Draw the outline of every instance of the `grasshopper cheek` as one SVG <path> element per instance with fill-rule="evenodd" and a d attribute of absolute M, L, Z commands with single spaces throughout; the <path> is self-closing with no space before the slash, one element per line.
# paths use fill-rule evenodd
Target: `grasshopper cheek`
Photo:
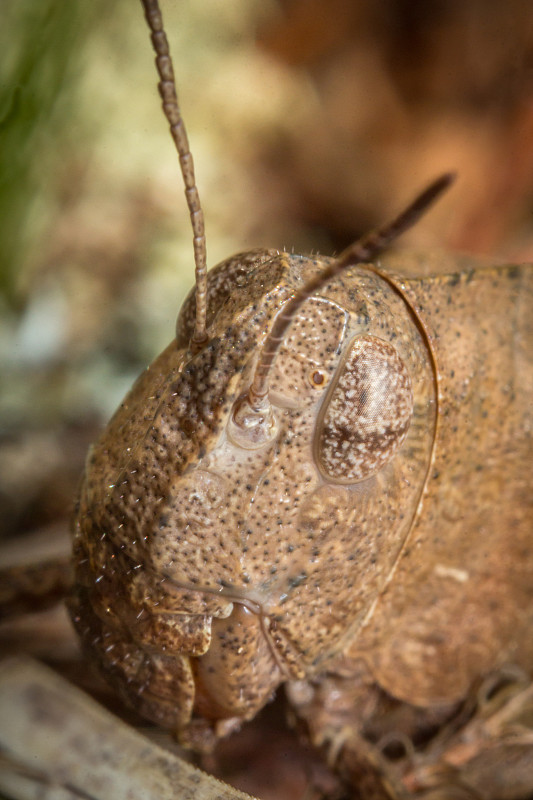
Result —
<path fill-rule="evenodd" d="M 405 439 L 413 412 L 413 397 L 411 381 L 406 367 L 393 345 L 373 336 L 367 335 L 353 339 L 341 363 L 318 419 L 315 435 L 315 456 L 319 469 L 325 478 L 340 483 L 352 483 L 364 480 L 381 470 L 393 457 Z"/>

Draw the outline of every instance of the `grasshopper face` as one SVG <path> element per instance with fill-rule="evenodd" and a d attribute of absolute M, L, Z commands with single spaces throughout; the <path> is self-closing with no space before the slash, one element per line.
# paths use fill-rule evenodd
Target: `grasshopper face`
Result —
<path fill-rule="evenodd" d="M 90 454 L 75 523 L 75 555 L 79 588 L 73 604 L 74 619 L 86 645 L 125 696 L 155 721 L 180 730 L 184 739 L 224 729 L 255 714 L 282 681 L 316 675 L 337 659 L 355 635 L 389 574 L 411 524 L 428 469 L 435 421 L 434 378 L 426 344 L 405 301 L 381 278 L 369 269 L 353 267 L 303 304 L 282 345 L 271 376 L 272 436 L 258 445 L 243 436 L 233 417 L 236 403 L 249 386 L 260 348 L 272 319 L 291 292 L 323 268 L 326 261 L 261 251 L 236 256 L 211 271 L 208 292 L 208 344 L 193 355 L 187 349 L 195 297 L 188 298 L 178 318 L 177 337 L 138 381 Z"/>

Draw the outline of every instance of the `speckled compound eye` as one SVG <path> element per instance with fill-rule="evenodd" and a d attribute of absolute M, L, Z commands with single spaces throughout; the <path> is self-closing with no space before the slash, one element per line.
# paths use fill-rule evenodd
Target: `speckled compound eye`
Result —
<path fill-rule="evenodd" d="M 410 377 L 404 364 L 393 345 L 367 334 L 352 341 L 338 370 L 318 419 L 315 437 L 315 456 L 319 469 L 326 478 L 341 483 L 359 482 L 376 473 L 393 457 L 406 436 L 413 411 L 413 397 Z"/>

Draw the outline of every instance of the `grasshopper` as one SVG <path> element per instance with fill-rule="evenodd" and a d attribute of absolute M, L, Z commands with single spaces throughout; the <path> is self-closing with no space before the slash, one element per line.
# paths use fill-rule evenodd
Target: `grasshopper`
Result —
<path fill-rule="evenodd" d="M 180 157 L 193 226 L 198 282 L 178 316 L 176 337 L 137 382 L 89 455 L 74 522 L 74 557 L 77 587 L 69 607 L 85 647 L 127 701 L 192 747 L 205 749 L 255 715 L 283 684 L 295 717 L 332 766 L 365 797 L 501 797 L 520 798 L 533 791 L 531 734 L 525 713 L 531 708 L 533 557 L 531 553 L 532 503 L 528 470 L 532 454 L 532 267 L 478 268 L 474 262 L 423 256 L 378 256 L 450 181 L 444 176 L 391 224 L 331 259 L 260 250 L 233 256 L 206 275 L 203 220 L 157 1 L 143 0 L 160 71 L 163 102 Z"/>

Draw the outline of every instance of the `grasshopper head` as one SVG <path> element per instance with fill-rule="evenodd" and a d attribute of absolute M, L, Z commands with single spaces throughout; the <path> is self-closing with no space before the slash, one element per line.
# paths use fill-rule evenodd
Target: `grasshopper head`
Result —
<path fill-rule="evenodd" d="M 382 278 L 364 267 L 352 267 L 305 300 L 287 330 L 269 375 L 267 437 L 249 435 L 243 410 L 273 321 L 294 294 L 328 266 L 330 261 L 259 250 L 225 261 L 211 272 L 208 284 L 208 341 L 200 350 L 188 347 L 196 299 L 191 294 L 179 315 L 176 338 L 139 379 L 89 455 L 75 521 L 75 555 L 78 585 L 71 611 L 86 647 L 128 701 L 158 723 L 179 730 L 183 741 L 202 746 L 244 719 L 252 717 L 283 680 L 316 674 L 337 657 L 356 632 L 393 564 L 414 513 L 429 461 L 434 410 L 432 373 L 426 347 L 405 303 Z"/>

